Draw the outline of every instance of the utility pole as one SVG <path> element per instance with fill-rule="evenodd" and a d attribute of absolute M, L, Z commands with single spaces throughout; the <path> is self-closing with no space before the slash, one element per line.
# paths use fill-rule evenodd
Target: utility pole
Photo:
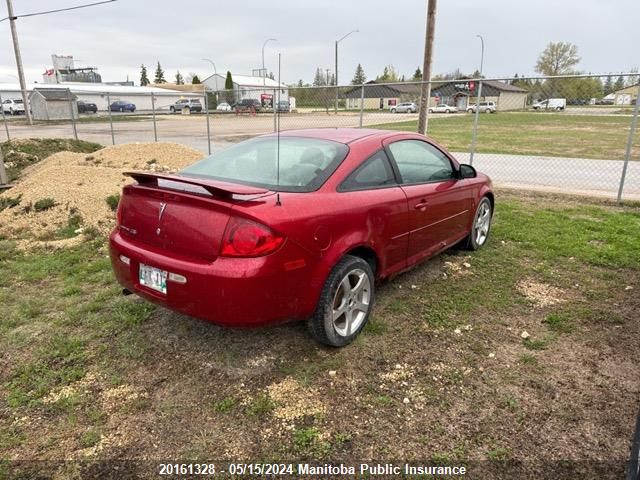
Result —
<path fill-rule="evenodd" d="M 418 133 L 426 134 L 428 123 L 428 111 L 431 92 L 431 69 L 433 53 L 433 45 L 435 25 L 436 9 L 437 0 L 428 0 L 427 13 L 427 18 L 424 59 L 423 66 L 423 82 L 429 82 L 422 84 L 418 124 Z"/>
<path fill-rule="evenodd" d="M 334 113 L 337 114 L 338 105 L 339 99 L 339 95 L 338 87 L 339 83 L 338 76 L 338 46 L 341 41 L 345 39 L 350 35 L 357 32 L 358 34 L 359 30 L 353 30 L 345 35 L 339 39 L 335 41 L 335 78 L 335 100 Z"/>
<path fill-rule="evenodd" d="M 33 123 L 27 96 L 26 85 L 18 39 L 15 22 L 16 18 L 13 11 L 12 0 L 7 0 L 8 19 L 9 19 L 12 36 L 17 68 L 23 102 L 25 109 L 25 113 L 28 124 L 32 125 Z"/>

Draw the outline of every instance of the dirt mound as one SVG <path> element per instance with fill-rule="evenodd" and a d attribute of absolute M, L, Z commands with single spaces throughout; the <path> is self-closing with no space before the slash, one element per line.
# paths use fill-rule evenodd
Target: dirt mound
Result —
<path fill-rule="evenodd" d="M 123 185 L 132 181 L 129 177 L 124 177 L 123 172 L 130 170 L 174 171 L 193 163 L 203 156 L 200 152 L 181 145 L 169 143 L 152 143 L 148 144 L 127 144 L 104 148 L 91 154 L 66 152 L 57 153 L 24 171 L 22 180 L 12 189 L 0 195 L 0 199 L 20 199 L 18 204 L 0 211 L 0 235 L 11 238 L 24 239 L 35 239 L 39 241 L 55 241 L 76 236 L 89 226 L 105 233 L 112 228 L 115 218 L 114 210 L 107 202 L 107 197 L 119 194 Z"/>

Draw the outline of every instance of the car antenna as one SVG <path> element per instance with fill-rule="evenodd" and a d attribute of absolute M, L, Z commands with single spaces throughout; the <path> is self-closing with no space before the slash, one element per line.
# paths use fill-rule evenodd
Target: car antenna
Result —
<path fill-rule="evenodd" d="M 281 69 L 281 55 L 282 54 L 278 53 L 278 82 L 277 97 L 278 101 L 276 101 L 276 95 L 272 99 L 272 106 L 274 110 L 276 122 L 276 136 L 277 140 L 276 144 L 277 164 L 277 185 L 278 189 L 276 199 L 276 206 L 281 206 L 280 193 L 279 189 L 280 171 L 279 169 L 280 165 L 280 127 L 278 107 L 279 103 L 280 91 Z"/>

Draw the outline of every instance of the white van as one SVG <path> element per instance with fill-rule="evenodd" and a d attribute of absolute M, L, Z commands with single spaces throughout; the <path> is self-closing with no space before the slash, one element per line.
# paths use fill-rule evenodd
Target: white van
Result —
<path fill-rule="evenodd" d="M 533 104 L 532 107 L 535 110 L 550 110 L 561 111 L 565 109 L 566 105 L 566 98 L 551 98 L 546 100 L 540 101 Z"/>

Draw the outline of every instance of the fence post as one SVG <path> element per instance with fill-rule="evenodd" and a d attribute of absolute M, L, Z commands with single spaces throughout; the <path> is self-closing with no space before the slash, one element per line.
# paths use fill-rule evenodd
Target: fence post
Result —
<path fill-rule="evenodd" d="M 153 92 L 151 92 L 152 113 L 153 120 L 154 140 L 156 142 L 158 141 L 157 132 L 156 120 L 155 107 L 155 97 Z"/>
<path fill-rule="evenodd" d="M 622 203 L 622 197 L 626 174 L 631 155 L 634 134 L 637 126 L 638 115 L 640 107 L 640 83 L 638 84 L 637 95 L 634 110 L 634 112 L 628 136 L 623 167 L 621 175 L 617 199 L 618 204 Z"/>
<path fill-rule="evenodd" d="M 114 132 L 112 115 L 111 108 L 110 94 L 111 93 L 107 92 L 107 107 L 110 125 L 110 130 L 112 142 L 112 145 L 115 145 L 115 139 Z"/>
<path fill-rule="evenodd" d="M 0 94 L 0 109 L 2 116 L 5 129 L 7 138 L 7 141 L 11 142 L 7 121 L 5 116 L 4 109 L 2 106 L 2 98 Z"/>
<path fill-rule="evenodd" d="M 8 178 L 5 167 L 4 162 L 4 158 L 1 147 L 0 149 L 0 185 L 7 185 L 8 183 Z"/>
<path fill-rule="evenodd" d="M 67 90 L 69 107 L 71 118 L 74 136 L 75 140 L 77 141 L 78 139 L 78 135 L 73 105 L 73 98 L 72 94 L 70 90 Z"/>
<path fill-rule="evenodd" d="M 274 88 L 273 93 L 272 99 L 273 115 L 273 131 L 277 133 L 277 117 L 276 96 L 276 91 Z"/>
<path fill-rule="evenodd" d="M 364 102 L 364 97 L 365 85 L 366 84 L 362 83 L 361 88 L 360 104 L 359 121 L 359 127 L 362 128 L 363 126 L 363 122 Z"/>
<path fill-rule="evenodd" d="M 477 129 L 479 117 L 479 108 L 480 100 L 482 92 L 482 80 L 479 81 L 477 100 L 476 98 L 476 107 L 473 126 L 471 146 L 470 149 L 469 164 L 472 165 L 473 163 L 477 137 Z"/>
<path fill-rule="evenodd" d="M 208 94 L 206 84 L 203 89 L 204 93 L 204 102 L 206 118 L 207 135 L 208 147 L 208 153 L 210 156 L 212 152 L 211 147 L 211 141 L 210 122 L 209 111 L 208 98 Z"/>

